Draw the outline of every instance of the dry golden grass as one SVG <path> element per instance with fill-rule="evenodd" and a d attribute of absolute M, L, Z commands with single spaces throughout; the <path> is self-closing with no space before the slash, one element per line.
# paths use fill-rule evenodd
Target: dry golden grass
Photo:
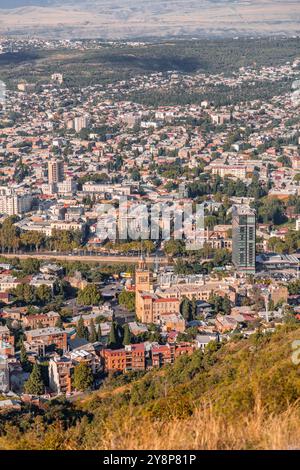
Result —
<path fill-rule="evenodd" d="M 300 409 L 298 404 L 288 407 L 286 411 L 279 414 L 267 415 L 258 405 L 251 414 L 230 420 L 221 414 L 215 412 L 211 406 L 202 407 L 197 409 L 193 416 L 185 419 L 176 419 L 166 422 L 127 416 L 120 420 L 112 422 L 100 429 L 96 426 L 84 431 L 80 424 L 71 429 L 64 431 L 62 426 L 57 423 L 45 429 L 39 429 L 39 425 L 24 435 L 11 430 L 4 436 L 0 438 L 0 450 L 22 450 L 114 450 L 289 450 L 300 449 Z"/>
<path fill-rule="evenodd" d="M 216 414 L 210 406 L 204 409 L 198 409 L 192 417 L 184 420 L 175 420 L 169 423 L 145 421 L 127 421 L 117 430 L 105 430 L 104 437 L 99 444 L 99 449 L 112 450 L 132 449 L 137 450 L 145 449 L 160 450 L 246 450 L 252 449 L 275 450 L 300 449 L 300 409 L 295 407 L 290 407 L 284 413 L 277 415 L 265 416 L 262 410 L 258 409 L 252 414 L 230 422 L 223 416 Z"/>

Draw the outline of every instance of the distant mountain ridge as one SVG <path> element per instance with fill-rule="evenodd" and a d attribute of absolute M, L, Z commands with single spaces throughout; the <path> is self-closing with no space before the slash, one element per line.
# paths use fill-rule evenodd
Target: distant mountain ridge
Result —
<path fill-rule="evenodd" d="M 296 0 L 141 0 L 137 1 L 130 0 L 0 0 L 0 34 L 14 34 L 23 35 L 34 34 L 46 37 L 91 37 L 118 38 L 188 36 L 207 37 L 243 35 L 293 35 L 300 34 L 300 2 Z M 19 14 L 22 7 L 22 16 Z"/>

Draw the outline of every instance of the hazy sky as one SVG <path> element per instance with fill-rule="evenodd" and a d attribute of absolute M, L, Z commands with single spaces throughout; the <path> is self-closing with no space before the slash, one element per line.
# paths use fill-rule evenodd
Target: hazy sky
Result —
<path fill-rule="evenodd" d="M 19 7 L 30 6 L 52 6 L 58 4 L 62 6 L 66 3 L 81 4 L 81 5 L 85 3 L 92 4 L 92 3 L 99 4 L 103 3 L 108 5 L 109 1 L 107 0 L 0 0 L 0 8 L 4 8 L 11 9 Z M 205 3 L 218 4 L 231 3 L 236 5 L 244 3 L 249 4 L 253 3 L 257 3 L 257 0 L 239 0 L 241 1 L 233 0 L 194 0 L 194 2 L 190 0 L 186 0 L 187 3 L 194 3 L 201 4 Z M 186 3 L 182 0 L 181 1 L 171 0 L 155 0 L 153 3 L 153 0 L 142 0 L 141 4 L 142 3 L 149 3 L 149 7 L 152 3 L 159 4 L 171 4 L 175 9 L 178 4 Z M 129 5 L 133 7 L 138 7 L 140 0 L 116 0 L 112 3 L 117 3 L 121 5 L 125 4 Z M 285 0 L 267 0 L 276 3 L 280 3 L 285 4 Z"/>
<path fill-rule="evenodd" d="M 300 34 L 300 0 L 0 0 L 0 8 L 2 12 L 0 16 L 0 34 L 36 34 L 45 36 L 126 38 L 131 37 L 179 35 L 189 34 L 213 36 L 227 35 L 233 37 L 241 33 L 248 34 Z M 15 8 L 23 8 L 22 14 Z"/>
<path fill-rule="evenodd" d="M 0 7 L 3 8 L 7 8 L 12 9 L 14 8 L 32 5 L 37 6 L 41 6 L 50 5 L 54 3 L 56 3 L 52 0 L 0 0 Z"/>

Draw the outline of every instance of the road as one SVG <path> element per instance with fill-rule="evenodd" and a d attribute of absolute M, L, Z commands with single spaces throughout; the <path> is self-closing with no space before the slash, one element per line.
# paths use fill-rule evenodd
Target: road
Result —
<path fill-rule="evenodd" d="M 140 259 L 140 256 L 115 256 L 109 255 L 105 256 L 97 255 L 77 255 L 71 254 L 67 255 L 55 253 L 25 253 L 8 254 L 6 253 L 0 256 L 2 256 L 8 259 L 15 258 L 25 259 L 30 258 L 34 258 L 44 260 L 49 260 L 72 261 L 81 261 L 96 262 L 108 264 L 137 264 Z M 160 265 L 164 265 L 169 264 L 169 258 L 161 257 L 157 260 Z M 145 262 L 150 265 L 156 261 L 154 257 L 146 257 Z"/>

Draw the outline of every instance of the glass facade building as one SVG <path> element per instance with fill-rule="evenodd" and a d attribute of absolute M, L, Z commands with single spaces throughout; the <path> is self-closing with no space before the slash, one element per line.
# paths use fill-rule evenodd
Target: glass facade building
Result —
<path fill-rule="evenodd" d="M 232 213 L 232 260 L 234 265 L 238 272 L 255 273 L 256 245 L 256 216 L 255 211 L 248 206 L 233 206 Z"/>

